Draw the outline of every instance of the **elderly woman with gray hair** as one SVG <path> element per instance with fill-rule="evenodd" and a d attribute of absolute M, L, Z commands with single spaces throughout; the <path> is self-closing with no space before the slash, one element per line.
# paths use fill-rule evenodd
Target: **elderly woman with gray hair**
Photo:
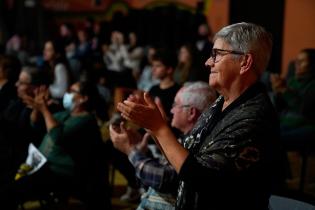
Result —
<path fill-rule="evenodd" d="M 262 26 L 243 22 L 226 26 L 216 33 L 213 40 L 214 44 L 210 57 L 206 62 L 206 66 L 211 67 L 211 72 L 209 76 L 209 83 L 220 95 L 213 105 L 207 108 L 184 141 L 184 147 L 180 144 L 163 118 L 157 106 L 147 93 L 144 94 L 145 103 L 140 103 L 130 100 L 126 100 L 118 104 L 118 110 L 122 112 L 123 117 L 150 130 L 155 137 L 167 158 L 178 174 L 180 182 L 177 196 L 176 209 L 187 210 L 213 209 L 220 210 L 232 209 L 253 210 L 267 210 L 269 205 L 269 198 L 274 188 L 279 185 L 282 178 L 280 168 L 281 161 L 279 145 L 279 125 L 276 112 L 264 86 L 259 81 L 259 77 L 266 68 L 271 54 L 272 44 L 271 36 Z"/>

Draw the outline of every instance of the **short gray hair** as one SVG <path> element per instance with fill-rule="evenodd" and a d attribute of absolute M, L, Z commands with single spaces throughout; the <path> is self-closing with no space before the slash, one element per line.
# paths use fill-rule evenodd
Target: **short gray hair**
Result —
<path fill-rule="evenodd" d="M 197 81 L 195 82 L 186 82 L 183 86 L 179 91 L 178 94 L 180 94 L 180 97 L 182 104 L 189 105 L 196 108 L 197 109 L 201 112 L 205 109 L 216 100 L 217 96 L 217 94 L 215 90 L 209 86 L 209 84 L 205 82 L 201 81 Z"/>
<path fill-rule="evenodd" d="M 221 39 L 227 43 L 232 46 L 233 50 L 252 54 L 254 58 L 254 65 L 253 67 L 259 77 L 267 67 L 271 55 L 272 47 L 272 35 L 268 32 L 261 26 L 251 23 L 241 22 L 224 27 L 218 32 L 214 35 L 213 41 L 218 40 L 216 39 Z"/>

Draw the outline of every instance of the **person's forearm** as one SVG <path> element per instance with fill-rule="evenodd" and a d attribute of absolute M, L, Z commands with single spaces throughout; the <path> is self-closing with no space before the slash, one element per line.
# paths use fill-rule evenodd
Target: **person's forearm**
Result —
<path fill-rule="evenodd" d="M 30 120 L 31 118 L 31 123 L 36 124 L 34 123 L 38 122 L 40 114 L 40 112 L 38 110 L 34 109 L 33 109 L 31 113 Z"/>
<path fill-rule="evenodd" d="M 163 160 L 157 159 L 150 157 L 135 149 L 130 154 L 128 157 L 130 162 L 135 168 L 136 175 L 141 181 L 144 185 L 149 186 L 159 191 L 167 191 L 173 187 L 171 187 L 176 181 L 177 173 L 171 165 L 167 163 Z"/>
<path fill-rule="evenodd" d="M 48 132 L 53 128 L 57 126 L 58 124 L 58 123 L 53 116 L 51 112 L 47 109 L 46 109 L 42 111 L 42 115 L 43 114 L 46 126 Z"/>
<path fill-rule="evenodd" d="M 167 125 L 166 125 L 155 131 L 154 130 L 154 135 L 155 135 L 165 155 L 171 164 L 175 169 L 177 173 L 179 172 L 184 162 L 189 154 L 189 153 L 177 140 L 175 136 Z"/>

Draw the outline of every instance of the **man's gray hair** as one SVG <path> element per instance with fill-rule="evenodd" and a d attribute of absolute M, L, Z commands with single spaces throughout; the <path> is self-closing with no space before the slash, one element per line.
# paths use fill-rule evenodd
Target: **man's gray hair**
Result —
<path fill-rule="evenodd" d="M 186 82 L 183 86 L 179 91 L 180 97 L 182 104 L 189 105 L 196 108 L 201 112 L 216 100 L 217 96 L 217 94 L 215 90 L 209 86 L 209 84 L 205 82 L 199 81 L 195 82 Z"/>

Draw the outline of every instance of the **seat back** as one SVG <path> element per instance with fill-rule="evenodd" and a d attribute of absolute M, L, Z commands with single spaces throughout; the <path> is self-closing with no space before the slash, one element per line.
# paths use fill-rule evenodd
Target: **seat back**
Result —
<path fill-rule="evenodd" d="M 306 202 L 301 201 L 286 197 L 279 196 L 275 195 L 273 195 L 270 197 L 269 204 L 269 209 L 272 210 L 315 210 L 315 206 Z"/>

